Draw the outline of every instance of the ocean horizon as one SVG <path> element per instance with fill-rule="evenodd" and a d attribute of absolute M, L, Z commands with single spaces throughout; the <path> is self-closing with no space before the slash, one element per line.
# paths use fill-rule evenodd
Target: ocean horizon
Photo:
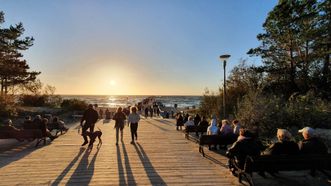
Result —
<path fill-rule="evenodd" d="M 64 99 L 77 99 L 85 101 L 92 104 L 97 104 L 101 107 L 109 107 L 113 108 L 121 106 L 123 107 L 137 104 L 147 97 L 153 96 L 157 102 L 161 102 L 163 104 L 167 107 L 172 107 L 176 104 L 179 108 L 194 107 L 198 107 L 200 104 L 202 97 L 203 96 L 179 95 L 58 95 L 61 96 L 63 100 Z"/>

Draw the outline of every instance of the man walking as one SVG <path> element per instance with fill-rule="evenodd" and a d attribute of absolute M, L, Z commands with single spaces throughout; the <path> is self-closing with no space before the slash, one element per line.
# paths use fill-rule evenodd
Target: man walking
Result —
<path fill-rule="evenodd" d="M 94 131 L 94 127 L 96 122 L 97 122 L 98 118 L 98 112 L 94 109 L 92 104 L 90 104 L 89 103 L 88 108 L 84 113 L 82 118 L 80 124 L 82 128 L 82 135 L 84 139 L 84 143 L 81 145 L 83 146 L 87 144 L 88 142 L 88 141 L 87 137 L 86 132 L 89 127 L 91 133 L 95 132 Z M 85 124 L 84 122 L 85 120 Z M 90 145 L 92 145 L 91 143 Z"/>

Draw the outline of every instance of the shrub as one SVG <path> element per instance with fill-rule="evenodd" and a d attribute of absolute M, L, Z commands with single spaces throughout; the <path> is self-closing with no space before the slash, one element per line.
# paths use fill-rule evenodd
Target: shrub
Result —
<path fill-rule="evenodd" d="M 20 101 L 22 105 L 27 106 L 31 106 L 35 107 L 46 106 L 47 100 L 48 100 L 48 96 L 46 95 L 21 95 L 19 98 Z"/>
<path fill-rule="evenodd" d="M 86 109 L 88 104 L 85 101 L 77 99 L 66 99 L 62 101 L 61 106 L 63 108 L 67 110 L 76 110 L 81 111 Z"/>
<path fill-rule="evenodd" d="M 13 116 L 16 115 L 15 103 L 15 99 L 14 96 L 11 96 L 7 95 L 5 96 L 0 96 L 0 117 L 3 118 L 8 118 Z"/>

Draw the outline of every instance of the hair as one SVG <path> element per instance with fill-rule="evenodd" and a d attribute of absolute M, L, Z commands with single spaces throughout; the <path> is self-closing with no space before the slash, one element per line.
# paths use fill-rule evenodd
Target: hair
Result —
<path fill-rule="evenodd" d="M 239 122 L 240 121 L 236 119 L 232 121 L 232 124 L 238 124 Z"/>
<path fill-rule="evenodd" d="M 190 116 L 189 115 L 188 120 L 193 120 L 193 118 L 194 117 Z"/>
<path fill-rule="evenodd" d="M 281 141 L 287 141 L 291 140 L 292 136 L 290 132 L 285 129 L 278 129 L 277 132 L 277 138 Z"/>
<path fill-rule="evenodd" d="M 58 117 L 54 117 L 53 120 L 53 122 L 57 122 L 58 121 Z"/>
<path fill-rule="evenodd" d="M 223 121 L 222 119 L 222 124 L 230 125 L 228 124 L 230 124 L 228 120 L 224 119 Z"/>
<path fill-rule="evenodd" d="M 47 118 L 43 118 L 42 121 L 42 122 L 47 124 L 48 123 L 48 119 Z"/>
<path fill-rule="evenodd" d="M 137 107 L 134 106 L 130 108 L 132 114 L 133 112 L 136 113 L 137 109 Z"/>
<path fill-rule="evenodd" d="M 24 118 L 27 120 L 31 120 L 31 116 L 29 115 Z"/>
<path fill-rule="evenodd" d="M 116 111 L 117 113 L 122 111 L 122 107 L 118 107 Z"/>

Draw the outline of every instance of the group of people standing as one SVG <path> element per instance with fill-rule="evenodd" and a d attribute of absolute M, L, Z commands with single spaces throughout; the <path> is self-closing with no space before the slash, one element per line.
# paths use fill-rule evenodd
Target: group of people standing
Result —
<path fill-rule="evenodd" d="M 130 112 L 128 115 L 124 113 L 122 107 L 118 107 L 116 111 L 116 112 L 112 118 L 115 122 L 114 128 L 116 129 L 116 145 L 118 145 L 119 138 L 119 134 L 122 142 L 123 142 L 123 131 L 125 124 L 126 119 L 127 121 L 127 125 L 129 125 L 131 130 L 131 144 L 134 144 L 136 140 L 137 142 L 138 136 L 137 131 L 138 127 L 138 123 L 140 119 L 140 115 L 137 112 L 137 107 L 132 107 L 130 108 Z M 82 134 L 84 141 L 82 145 L 83 146 L 89 143 L 88 140 L 86 132 L 89 128 L 89 132 L 92 133 L 94 132 L 95 123 L 98 121 L 99 116 L 98 112 L 94 109 L 92 104 L 90 104 L 87 109 L 84 113 L 82 118 L 80 124 L 82 128 Z M 92 141 L 91 139 L 89 146 L 93 146 Z"/>

